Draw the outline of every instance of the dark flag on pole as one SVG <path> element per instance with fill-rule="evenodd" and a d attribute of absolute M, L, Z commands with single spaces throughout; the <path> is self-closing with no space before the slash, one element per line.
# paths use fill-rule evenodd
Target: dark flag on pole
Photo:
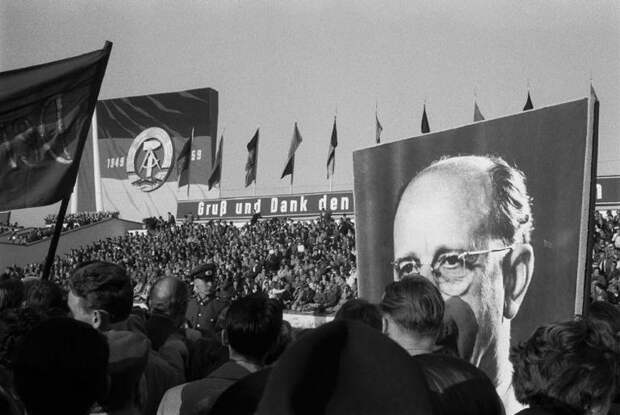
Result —
<path fill-rule="evenodd" d="M 191 136 L 186 142 L 181 150 L 177 160 L 178 186 L 179 188 L 185 185 L 189 185 L 190 165 L 192 145 L 194 134 L 194 129 L 192 129 Z"/>
<path fill-rule="evenodd" d="M 474 122 L 481 121 L 485 119 L 480 110 L 478 105 L 476 101 L 474 101 L 474 113 L 473 118 Z"/>
<path fill-rule="evenodd" d="M 523 111 L 525 111 L 530 110 L 534 108 L 533 105 L 530 94 L 529 90 L 528 89 L 527 100 L 525 106 L 523 107 Z"/>
<path fill-rule="evenodd" d="M 287 163 L 281 176 L 281 179 L 288 175 L 293 176 L 294 171 L 295 153 L 297 149 L 303 140 L 298 129 L 297 123 L 295 123 L 294 132 L 291 142 L 288 154 Z"/>
<path fill-rule="evenodd" d="M 380 122 L 378 117 L 378 113 L 376 111 L 376 142 L 377 144 L 380 143 L 381 135 L 383 128 Z"/>
<path fill-rule="evenodd" d="M 328 153 L 327 162 L 327 179 L 334 176 L 335 164 L 335 156 L 337 144 L 337 132 L 336 117 L 334 117 L 334 121 Z"/>
<path fill-rule="evenodd" d="M 58 61 L 0 73 L 0 211 L 47 205 L 69 198 L 72 193 L 82 153 L 112 46 L 107 41 L 103 49 Z"/>
<path fill-rule="evenodd" d="M 421 132 L 424 133 L 428 133 L 430 132 L 430 128 L 428 118 L 427 116 L 425 104 L 424 103 L 423 112 L 421 123 Z"/>
<path fill-rule="evenodd" d="M 259 128 L 254 135 L 247 145 L 248 156 L 245 168 L 245 187 L 247 187 L 251 184 L 256 182 L 257 166 L 258 155 L 259 133 Z"/>
<path fill-rule="evenodd" d="M 220 184 L 221 180 L 222 160 L 223 134 L 220 139 L 218 150 L 217 149 L 216 157 L 212 171 L 208 180 L 208 189 L 211 190 L 211 188 L 217 184 Z"/>

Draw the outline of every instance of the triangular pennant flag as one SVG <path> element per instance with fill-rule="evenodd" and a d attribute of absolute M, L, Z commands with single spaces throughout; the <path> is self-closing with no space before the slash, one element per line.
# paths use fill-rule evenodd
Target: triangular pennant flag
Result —
<path fill-rule="evenodd" d="M 221 180 L 222 160 L 223 135 L 222 134 L 216 156 L 215 162 L 208 180 L 208 189 L 211 190 L 211 188 L 217 184 L 220 184 Z"/>
<path fill-rule="evenodd" d="M 530 94 L 529 90 L 528 89 L 527 100 L 525 106 L 523 107 L 523 111 L 525 111 L 530 110 L 534 108 L 533 105 Z"/>
<path fill-rule="evenodd" d="M 480 110 L 478 105 L 476 101 L 474 101 L 474 114 L 473 118 L 474 122 L 481 121 L 485 119 Z"/>
<path fill-rule="evenodd" d="M 179 188 L 185 185 L 189 185 L 191 151 L 194 132 L 193 128 L 189 139 L 185 143 L 178 156 L 177 161 L 178 185 Z"/>
<path fill-rule="evenodd" d="M 328 153 L 327 162 L 327 179 L 334 176 L 335 164 L 335 155 L 337 144 L 337 132 L 336 117 L 334 117 L 334 122 L 330 142 Z"/>
<path fill-rule="evenodd" d="M 297 149 L 303 140 L 298 129 L 297 123 L 295 123 L 294 132 L 291 142 L 288 154 L 287 162 L 285 166 L 284 170 L 281 176 L 281 179 L 288 175 L 293 176 L 294 171 L 295 153 Z"/>
<path fill-rule="evenodd" d="M 246 147 L 248 151 L 248 156 L 245 168 L 245 187 L 247 187 L 254 182 L 256 182 L 257 165 L 258 155 L 259 129 L 257 129 L 256 132 Z"/>
<path fill-rule="evenodd" d="M 424 133 L 428 133 L 430 132 L 430 128 L 428 118 L 427 116 L 425 104 L 424 103 L 423 112 L 421 123 L 421 132 Z"/>
<path fill-rule="evenodd" d="M 381 135 L 383 128 L 380 122 L 378 117 L 378 113 L 376 111 L 376 143 L 380 143 Z"/>

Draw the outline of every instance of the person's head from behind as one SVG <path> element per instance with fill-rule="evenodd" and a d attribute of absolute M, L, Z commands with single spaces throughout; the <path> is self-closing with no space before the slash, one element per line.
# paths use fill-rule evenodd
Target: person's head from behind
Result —
<path fill-rule="evenodd" d="M 74 318 L 87 323 L 100 330 L 107 330 L 109 323 L 117 323 L 126 319 L 131 311 L 133 299 L 133 290 L 131 281 L 125 270 L 118 265 L 99 261 L 93 261 L 78 265 L 71 275 L 69 281 L 68 305 Z"/>
<path fill-rule="evenodd" d="M 228 346 L 232 359 L 237 354 L 257 365 L 262 365 L 267 354 L 272 350 L 278 339 L 281 332 L 283 317 L 283 311 L 279 302 L 257 295 L 253 295 L 233 301 L 226 314 L 223 335 L 223 343 Z"/>
<path fill-rule="evenodd" d="M 435 348 L 435 343 L 442 327 L 445 307 L 444 302 L 437 288 L 428 279 L 418 276 L 404 278 L 389 284 L 386 288 L 379 306 L 383 314 L 382 327 L 384 333 L 403 347 L 412 355 L 431 352 Z"/>
<path fill-rule="evenodd" d="M 607 414 L 616 387 L 620 354 L 619 339 L 611 330 L 609 325 L 585 320 L 577 320 L 541 326 L 525 341 L 511 349 L 510 358 L 514 368 L 513 381 L 516 397 L 521 403 L 533 406 L 565 405 L 577 413 L 590 414 Z"/>
<path fill-rule="evenodd" d="M 73 415 L 87 414 L 94 403 L 105 397 L 107 390 L 107 368 L 109 351 L 106 339 L 88 324 L 67 318 L 53 318 L 42 323 L 26 336 L 18 352 L 15 364 L 15 388 L 30 415 L 58 413 Z"/>
<path fill-rule="evenodd" d="M 588 311 L 588 319 L 594 321 L 603 322 L 610 325 L 610 326 L 615 333 L 620 332 L 620 308 L 617 306 L 605 301 L 595 301 L 590 304 Z"/>
<path fill-rule="evenodd" d="M 0 280 L 0 311 L 11 308 L 16 308 L 21 306 L 23 301 L 24 295 L 24 288 L 23 284 L 19 279 L 7 277 Z"/>
<path fill-rule="evenodd" d="M 188 290 L 186 284 L 178 278 L 172 277 L 166 277 L 159 280 L 153 285 L 149 294 L 148 302 L 148 306 L 151 313 L 166 316 L 175 322 L 179 326 L 183 323 L 188 303 Z"/>
<path fill-rule="evenodd" d="M 66 310 L 67 305 L 64 301 L 62 289 L 54 282 L 47 280 L 38 280 L 29 281 L 26 287 L 24 301 L 24 305 L 27 306 L 37 308 L 47 312 L 57 313 L 61 313 Z"/>
<path fill-rule="evenodd" d="M 351 299 L 342 305 L 340 309 L 337 312 L 334 318 L 336 320 L 353 320 L 361 322 L 380 331 L 382 330 L 382 317 L 381 312 L 378 306 L 363 299 Z"/>
<path fill-rule="evenodd" d="M 510 345 L 510 321 L 515 317 L 526 294 L 534 269 L 534 254 L 530 242 L 533 225 L 531 202 L 526 186 L 524 174 L 499 157 L 489 156 L 461 156 L 446 158 L 433 163 L 418 174 L 407 185 L 399 201 L 393 227 L 395 279 L 410 275 L 421 275 L 436 284 L 447 303 L 461 300 L 469 307 L 474 318 L 463 321 L 454 315 L 461 336 L 470 340 L 471 344 L 463 345 L 462 350 L 473 350 L 468 359 L 482 367 L 491 378 L 506 383 L 510 375 L 507 358 Z"/>

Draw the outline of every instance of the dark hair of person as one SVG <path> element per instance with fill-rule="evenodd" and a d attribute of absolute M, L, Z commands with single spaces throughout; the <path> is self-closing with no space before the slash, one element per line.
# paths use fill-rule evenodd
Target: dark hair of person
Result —
<path fill-rule="evenodd" d="M 588 319 L 595 321 L 605 322 L 605 323 L 609 324 L 614 332 L 620 332 L 620 308 L 617 306 L 605 301 L 595 301 L 590 304 L 588 311 Z"/>
<path fill-rule="evenodd" d="M 504 415 L 504 408 L 492 382 L 482 371 L 463 359 L 453 356 L 430 353 L 413 356 L 413 359 L 422 367 L 430 390 L 434 393 L 437 409 L 443 414 L 476 415 Z"/>
<path fill-rule="evenodd" d="M 516 397 L 521 403 L 533 406 L 546 406 L 558 402 L 581 414 L 591 408 L 608 403 L 616 388 L 618 364 L 620 357 L 618 339 L 607 324 L 580 319 L 576 321 L 570 321 L 546 325 L 537 328 L 527 340 L 512 348 L 510 354 L 510 359 L 513 365 L 513 383 Z"/>
<path fill-rule="evenodd" d="M 0 311 L 11 308 L 21 307 L 24 296 L 24 288 L 23 284 L 20 280 L 13 278 L 6 279 L 0 280 Z"/>
<path fill-rule="evenodd" d="M 342 320 L 342 319 L 359 321 L 367 325 L 380 331 L 382 330 L 382 320 L 381 311 L 378 306 L 363 299 L 351 299 L 343 304 L 334 317 L 335 320 Z"/>
<path fill-rule="evenodd" d="M 87 306 L 92 310 L 104 310 L 109 314 L 111 323 L 115 323 L 126 319 L 129 315 L 131 311 L 133 300 L 133 290 L 131 281 L 125 270 L 118 265 L 111 263 L 99 261 L 94 261 L 83 263 L 78 265 L 71 275 L 69 281 L 69 286 L 71 290 L 75 295 L 84 299 Z"/>
<path fill-rule="evenodd" d="M 8 369 L 12 369 L 16 354 L 20 348 L 23 340 L 29 333 L 45 319 L 45 316 L 37 309 L 29 307 L 13 308 L 4 310 L 0 314 L 0 365 Z"/>
<path fill-rule="evenodd" d="M 66 310 L 66 302 L 64 298 L 62 290 L 55 282 L 47 280 L 32 280 L 34 281 L 29 281 L 26 287 L 24 299 L 24 305 L 39 308 L 46 311 L 51 310 Z"/>
<path fill-rule="evenodd" d="M 277 302 L 261 296 L 253 295 L 236 300 L 231 305 L 226 314 L 225 323 L 225 329 L 229 344 L 234 350 L 242 355 L 261 363 L 276 342 L 280 333 L 283 319 L 283 311 L 281 305 Z"/>
<path fill-rule="evenodd" d="M 391 283 L 386 287 L 384 295 L 379 305 L 382 312 L 387 314 L 402 328 L 427 336 L 437 336 L 441 331 L 445 308 L 444 301 L 438 289 L 426 278 L 418 276 L 411 276 Z"/>
<path fill-rule="evenodd" d="M 104 397 L 107 389 L 107 370 L 109 350 L 105 337 L 89 325 L 69 318 L 53 318 L 42 323 L 28 334 L 22 343 L 17 355 L 14 372 L 15 388 L 30 415 L 57 413 L 72 415 L 84 415 L 96 401 Z"/>

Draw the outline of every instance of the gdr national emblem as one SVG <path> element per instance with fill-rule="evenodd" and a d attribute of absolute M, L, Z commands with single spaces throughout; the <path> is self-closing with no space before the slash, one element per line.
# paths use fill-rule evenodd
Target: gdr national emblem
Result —
<path fill-rule="evenodd" d="M 127 156 L 126 169 L 130 183 L 145 192 L 149 192 L 157 189 L 165 182 L 172 169 L 174 148 L 170 137 L 167 132 L 160 128 L 156 127 L 150 127 L 141 132 L 132 143 Z"/>

